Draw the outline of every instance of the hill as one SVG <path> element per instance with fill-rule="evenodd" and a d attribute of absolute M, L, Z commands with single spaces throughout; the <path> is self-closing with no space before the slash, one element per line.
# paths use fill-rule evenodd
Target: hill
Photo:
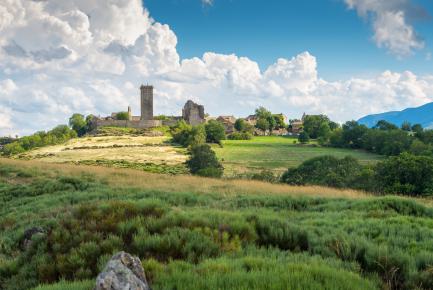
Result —
<path fill-rule="evenodd" d="M 121 131 L 117 130 L 109 135 L 97 136 L 91 136 L 80 138 L 74 138 L 62 144 L 42 147 L 15 156 L 15 158 L 29 160 L 34 159 L 51 163 L 68 163 L 92 165 L 99 165 L 111 167 L 118 167 L 140 169 L 148 172 L 178 174 L 187 173 L 187 170 L 184 164 L 187 158 L 185 149 L 170 143 L 170 138 L 166 136 L 155 136 L 131 135 Z"/>
<path fill-rule="evenodd" d="M 406 121 L 412 124 L 421 124 L 425 128 L 433 128 L 433 102 L 419 107 L 414 108 L 410 108 L 400 111 L 394 111 L 371 115 L 366 116 L 358 120 L 359 123 L 365 125 L 369 127 L 373 127 L 377 122 L 381 120 L 385 120 L 398 126 L 401 126 L 402 123 Z"/>
<path fill-rule="evenodd" d="M 256 173 L 265 170 L 272 170 L 277 173 L 281 173 L 290 167 L 294 167 L 311 158 L 324 155 L 331 155 L 340 158 L 347 156 L 351 156 L 357 159 L 363 164 L 367 164 L 374 163 L 383 158 L 381 155 L 372 154 L 362 150 L 347 149 L 341 148 L 321 147 L 314 143 L 304 145 L 298 144 L 297 139 L 292 137 L 270 136 L 264 137 L 255 137 L 251 140 L 223 140 L 223 147 L 217 146 L 212 147 L 222 161 L 225 168 L 225 174 L 229 176 L 247 173 Z"/>
<path fill-rule="evenodd" d="M 154 174 L 132 170 L 0 159 L 0 287 L 7 290 L 28 289 L 41 285 L 37 290 L 56 289 L 90 290 L 97 273 L 114 252 L 124 250 L 140 257 L 152 289 L 254 289 L 354 289 L 432 289 L 433 212 L 428 200 L 419 201 L 395 197 L 375 197 L 359 192 L 316 187 L 296 187 L 241 180 L 217 180 L 188 176 L 173 176 Z M 29 243 L 23 243 L 24 230 L 38 226 L 42 232 Z"/>
<path fill-rule="evenodd" d="M 37 160 L 52 163 L 68 163 L 137 169 L 157 173 L 184 174 L 188 173 L 185 163 L 188 157 L 186 149 L 171 143 L 170 136 L 144 136 L 137 132 L 133 134 L 120 128 L 106 128 L 97 135 L 72 139 L 62 144 L 37 148 L 14 156 L 14 158 L 29 160 Z M 232 177 L 238 175 L 256 173 L 265 170 L 272 170 L 278 175 L 290 167 L 294 167 L 311 158 L 323 155 L 330 155 L 342 158 L 348 155 L 356 158 L 363 164 L 375 163 L 383 157 L 369 153 L 362 150 L 322 147 L 314 143 L 304 145 L 298 144 L 296 138 L 276 136 L 266 136 L 264 137 L 255 137 L 251 140 L 223 140 L 223 147 L 215 144 L 213 148 L 225 168 L 225 176 Z"/>

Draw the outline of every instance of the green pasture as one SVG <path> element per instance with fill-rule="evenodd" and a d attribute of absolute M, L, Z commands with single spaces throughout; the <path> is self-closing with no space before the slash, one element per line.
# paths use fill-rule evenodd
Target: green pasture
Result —
<path fill-rule="evenodd" d="M 260 137 L 255 137 L 251 140 L 223 140 L 223 147 L 216 145 L 212 147 L 224 166 L 226 175 L 228 176 L 265 170 L 274 170 L 278 172 L 282 172 L 288 168 L 297 166 L 307 159 L 323 155 L 332 155 L 341 158 L 349 155 L 354 157 L 364 164 L 374 163 L 384 157 L 361 150 L 325 147 L 321 147 L 314 141 L 304 145 L 299 143 L 296 138 L 292 137 L 272 136 L 264 136 Z"/>

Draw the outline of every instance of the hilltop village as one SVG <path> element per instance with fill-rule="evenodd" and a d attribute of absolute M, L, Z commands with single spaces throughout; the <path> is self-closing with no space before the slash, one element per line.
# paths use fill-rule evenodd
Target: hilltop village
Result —
<path fill-rule="evenodd" d="M 140 88 L 140 94 L 141 116 L 133 116 L 129 105 L 126 112 L 114 113 L 106 117 L 94 117 L 92 124 L 94 129 L 101 127 L 111 126 L 118 127 L 125 127 L 143 129 L 152 128 L 162 126 L 171 126 L 182 120 L 191 125 L 199 125 L 211 120 L 216 120 L 223 124 L 228 135 L 235 131 L 235 123 L 237 119 L 233 116 L 223 116 L 213 117 L 205 114 L 204 106 L 197 104 L 190 99 L 186 102 L 182 110 L 182 116 L 172 116 L 161 118 L 153 114 L 154 95 L 153 91 L 154 87 L 150 85 L 142 85 Z M 306 116 L 304 113 L 301 119 L 295 119 L 288 122 L 287 117 L 283 114 L 276 114 L 285 124 L 289 123 L 288 127 L 281 127 L 272 131 L 272 135 L 298 135 L 302 130 L 304 120 Z M 243 119 L 246 123 L 252 126 L 256 126 L 257 120 L 257 115 L 250 115 Z M 257 135 L 267 134 L 267 132 L 258 129 L 253 132 Z"/>

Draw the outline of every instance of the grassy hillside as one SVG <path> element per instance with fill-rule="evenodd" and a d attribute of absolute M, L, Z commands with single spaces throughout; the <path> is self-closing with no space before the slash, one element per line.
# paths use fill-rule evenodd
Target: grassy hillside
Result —
<path fill-rule="evenodd" d="M 37 289 L 91 289 L 92 281 L 113 252 L 124 250 L 140 257 L 153 289 L 416 289 L 433 289 L 433 209 L 426 205 L 428 200 L 419 201 L 394 197 L 373 197 L 356 191 L 340 191 L 315 187 L 303 188 L 235 180 L 225 181 L 186 176 L 159 175 L 131 170 L 0 159 L 0 289 L 26 289 L 63 280 L 80 282 L 75 283 L 63 282 L 55 286 L 43 286 Z M 47 234 L 35 238 L 29 248 L 23 249 L 20 244 L 24 230 L 32 226 L 42 226 Z"/>
<path fill-rule="evenodd" d="M 57 163 L 71 163 L 93 165 L 100 165 L 141 169 L 146 171 L 162 173 L 186 173 L 186 169 L 183 163 L 187 160 L 186 150 L 180 147 L 176 147 L 167 142 L 171 139 L 166 136 L 160 136 L 152 137 L 131 135 L 116 128 L 115 132 L 112 130 L 108 132 L 112 136 L 103 136 L 76 138 L 69 141 L 63 144 L 43 147 L 18 155 L 17 158 L 24 159 L 35 159 L 46 162 Z M 124 135 L 115 136 L 115 133 L 120 133 Z M 107 133 L 108 127 L 103 133 Z"/>
<path fill-rule="evenodd" d="M 268 136 L 264 137 L 255 137 L 251 140 L 227 140 L 223 141 L 223 147 L 215 146 L 213 148 L 224 165 L 226 175 L 241 174 L 247 172 L 257 172 L 266 169 L 271 169 L 281 172 L 290 167 L 296 166 L 308 159 L 322 155 L 331 155 L 342 158 L 348 155 L 354 157 L 364 164 L 373 163 L 381 159 L 381 156 L 365 152 L 366 151 L 325 147 L 319 147 L 314 143 L 307 145 L 303 145 L 296 143 L 297 139 L 292 137 Z"/>

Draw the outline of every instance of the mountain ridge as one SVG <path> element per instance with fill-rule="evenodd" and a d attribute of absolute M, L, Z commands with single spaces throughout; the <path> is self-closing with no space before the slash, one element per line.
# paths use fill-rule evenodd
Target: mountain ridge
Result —
<path fill-rule="evenodd" d="M 399 111 L 392 111 L 381 113 L 368 115 L 363 117 L 358 120 L 359 123 L 371 127 L 375 126 L 377 122 L 381 120 L 385 120 L 398 126 L 401 126 L 402 123 L 406 121 L 412 124 L 421 124 L 425 128 L 429 128 L 433 129 L 433 102 L 417 107 L 409 108 Z"/>

